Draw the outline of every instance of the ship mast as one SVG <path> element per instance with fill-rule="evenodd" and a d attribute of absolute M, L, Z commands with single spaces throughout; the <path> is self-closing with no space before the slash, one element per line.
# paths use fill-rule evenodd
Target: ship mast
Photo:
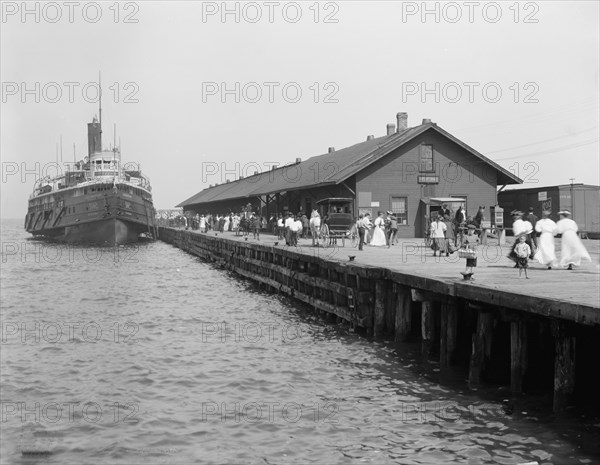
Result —
<path fill-rule="evenodd" d="M 99 70 L 99 78 L 98 82 L 99 86 L 99 135 L 99 150 L 101 153 L 102 149 L 102 117 L 101 98 L 102 94 L 101 83 L 101 74 Z"/>

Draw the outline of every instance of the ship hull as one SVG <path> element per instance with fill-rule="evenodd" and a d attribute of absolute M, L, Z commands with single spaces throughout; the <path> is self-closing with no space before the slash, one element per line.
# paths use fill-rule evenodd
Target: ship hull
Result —
<path fill-rule="evenodd" d="M 47 237 L 61 242 L 103 245 L 119 245 L 137 242 L 142 233 L 153 237 L 156 230 L 151 196 L 144 190 L 125 185 L 97 184 L 96 185 L 62 190 L 37 198 L 31 199 L 28 213 L 25 219 L 25 229 L 35 236 Z"/>
<path fill-rule="evenodd" d="M 121 245 L 137 242 L 139 235 L 147 231 L 146 229 L 137 224 L 129 224 L 125 221 L 114 218 L 106 219 L 82 224 L 78 224 L 61 228 L 55 228 L 32 233 L 36 236 L 41 236 L 50 238 L 54 240 L 71 244 Z"/>

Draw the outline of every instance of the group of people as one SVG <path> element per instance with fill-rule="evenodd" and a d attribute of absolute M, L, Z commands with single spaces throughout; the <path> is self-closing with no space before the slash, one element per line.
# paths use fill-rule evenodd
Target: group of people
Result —
<path fill-rule="evenodd" d="M 591 262 L 591 258 L 577 234 L 578 228 L 577 223 L 571 219 L 571 213 L 567 210 L 559 211 L 559 222 L 554 222 L 550 217 L 551 211 L 542 211 L 542 218 L 538 220 L 530 206 L 528 214 L 524 216 L 522 212 L 516 210 L 511 213 L 513 217 L 513 233 L 515 237 L 515 242 L 509 256 L 515 263 L 515 268 L 519 268 L 519 277 L 523 272 L 528 279 L 527 273 L 528 263 L 530 259 L 536 260 L 549 269 L 556 266 L 565 267 L 572 271 L 574 266 L 580 266 L 583 259 Z M 556 255 L 554 236 L 561 234 L 561 256 L 559 261 Z"/>
<path fill-rule="evenodd" d="M 309 221 L 305 213 L 295 215 L 291 212 L 288 212 L 285 216 L 280 213 L 275 220 L 275 232 L 280 240 L 285 239 L 287 245 L 297 246 L 298 242 L 298 238 L 307 238 L 309 227 Z"/>
<path fill-rule="evenodd" d="M 463 245 L 465 234 L 461 234 L 461 227 L 467 235 L 469 230 L 481 240 L 485 231 L 482 227 L 485 217 L 485 207 L 479 206 L 477 214 L 473 217 L 467 216 L 463 207 L 459 206 L 458 210 L 454 213 L 448 209 L 446 204 L 443 204 L 441 208 L 431 223 L 429 228 L 429 232 L 431 240 L 431 247 L 433 250 L 433 256 L 437 256 L 438 251 L 440 256 L 445 253 L 447 257 Z M 463 236 L 463 240 L 459 239 Z"/>
<path fill-rule="evenodd" d="M 266 219 L 253 212 L 244 212 L 239 213 L 219 214 L 197 214 L 189 219 L 185 217 L 185 227 L 187 230 L 190 226 L 194 230 L 199 230 L 204 233 L 211 231 L 217 233 L 230 232 L 234 232 L 236 236 L 241 235 L 247 236 L 251 231 L 255 239 L 259 239 L 261 229 L 266 228 L 267 224 Z"/>
<path fill-rule="evenodd" d="M 459 256 L 466 258 L 465 272 L 461 272 L 466 279 L 471 279 L 474 273 L 473 268 L 477 266 L 477 257 L 476 253 L 477 247 L 480 242 L 480 235 L 475 232 L 486 233 L 481 229 L 481 223 L 484 219 L 483 212 L 485 207 L 479 207 L 477 219 L 467 218 L 462 207 L 459 207 L 453 222 L 451 219 L 451 213 L 445 210 L 444 205 L 440 212 L 431 223 L 430 228 L 431 247 L 433 250 L 433 256 L 436 257 L 438 251 L 440 258 L 444 252 L 447 257 L 452 253 L 459 251 Z M 461 228 L 465 228 L 466 234 L 459 234 Z"/>
<path fill-rule="evenodd" d="M 385 246 L 389 247 L 395 245 L 398 229 L 398 220 L 392 211 L 387 211 L 385 217 L 383 212 L 379 211 L 376 219 L 372 223 L 369 213 L 360 214 L 356 224 L 357 231 L 359 236 L 359 244 L 358 249 L 363 251 L 363 245 L 367 244 L 371 246 L 380 247 Z"/>
<path fill-rule="evenodd" d="M 287 212 L 287 216 L 284 221 L 283 215 L 279 213 L 276 224 L 276 231 L 279 239 L 285 239 L 286 245 L 291 246 L 297 246 L 299 237 L 305 237 L 308 226 L 308 220 L 305 215 L 301 214 L 295 215 L 291 212 Z"/>

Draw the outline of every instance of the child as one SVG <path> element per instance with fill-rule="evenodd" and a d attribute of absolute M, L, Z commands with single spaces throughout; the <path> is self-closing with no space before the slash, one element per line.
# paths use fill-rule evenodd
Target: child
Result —
<path fill-rule="evenodd" d="M 524 270 L 526 279 L 529 279 L 527 275 L 528 260 L 531 253 L 531 248 L 526 242 L 526 235 L 520 235 L 518 241 L 514 251 L 517 257 L 517 265 L 519 269 L 519 278 Z"/>
<path fill-rule="evenodd" d="M 474 224 L 469 224 L 466 237 L 464 235 L 462 247 L 468 251 L 476 252 L 477 246 L 479 239 L 474 233 L 476 228 Z M 465 279 L 472 279 L 472 275 L 474 274 L 473 268 L 477 266 L 477 259 L 476 255 L 472 258 L 466 258 L 466 264 L 465 271 L 462 273 Z"/>

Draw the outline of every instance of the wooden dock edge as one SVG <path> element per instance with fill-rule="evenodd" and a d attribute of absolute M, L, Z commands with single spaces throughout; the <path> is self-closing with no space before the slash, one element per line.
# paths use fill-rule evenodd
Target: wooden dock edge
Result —
<path fill-rule="evenodd" d="M 510 340 L 510 384 L 512 392 L 520 394 L 528 366 L 528 336 L 539 327 L 548 327 L 554 341 L 554 410 L 557 414 L 566 410 L 575 391 L 575 352 L 573 348 L 578 327 L 600 329 L 600 309 L 570 302 L 521 295 L 471 283 L 454 282 L 352 262 L 341 262 L 291 249 L 231 239 L 179 229 L 160 227 L 159 238 L 163 241 L 265 286 L 272 291 L 286 294 L 326 314 L 342 319 L 376 337 L 388 337 L 399 343 L 410 340 L 420 322 L 419 335 L 424 359 L 438 353 L 441 371 L 455 364 L 459 346 L 470 345 L 469 384 L 474 387 L 485 380 L 492 358 L 492 343 L 496 322 L 503 322 L 509 329 L 507 333 Z M 465 327 L 472 328 L 465 343 Z"/>

